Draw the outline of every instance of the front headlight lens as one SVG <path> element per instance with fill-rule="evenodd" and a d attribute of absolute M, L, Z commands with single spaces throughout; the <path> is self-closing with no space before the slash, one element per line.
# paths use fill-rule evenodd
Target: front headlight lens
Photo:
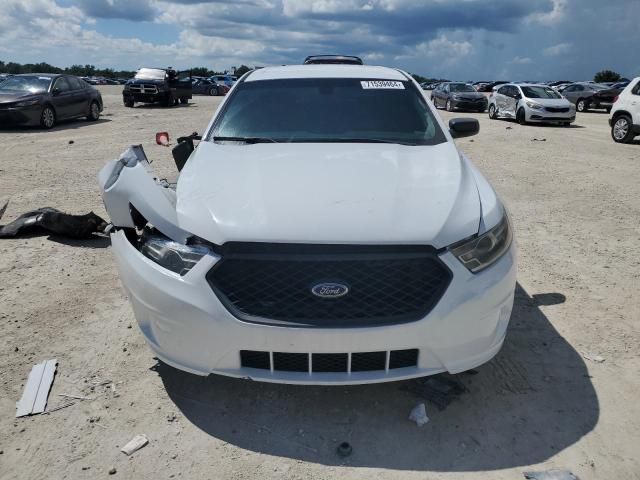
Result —
<path fill-rule="evenodd" d="M 21 107 L 30 106 L 38 104 L 40 100 L 37 97 L 36 99 L 32 99 L 18 102 L 14 105 L 17 107 Z"/>
<path fill-rule="evenodd" d="M 140 248 L 140 252 L 148 258 L 163 267 L 182 276 L 186 275 L 195 265 L 198 261 L 211 252 L 209 248 L 203 245 L 186 245 L 175 242 L 166 237 L 156 234 L 142 237 Z"/>
<path fill-rule="evenodd" d="M 505 211 L 501 221 L 494 227 L 490 230 L 474 238 L 465 240 L 456 244 L 452 245 L 449 249 L 471 272 L 476 273 L 486 268 L 496 262 L 509 248 L 512 241 L 512 233 L 508 217 Z"/>
<path fill-rule="evenodd" d="M 538 104 L 534 102 L 531 102 L 527 101 L 526 103 L 528 107 L 538 110 L 543 108 L 542 105 Z"/>

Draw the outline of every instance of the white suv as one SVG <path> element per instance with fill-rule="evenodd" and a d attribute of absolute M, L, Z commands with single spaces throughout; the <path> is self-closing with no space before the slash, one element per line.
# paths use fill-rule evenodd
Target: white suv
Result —
<path fill-rule="evenodd" d="M 633 141 L 634 137 L 640 135 L 640 77 L 637 77 L 620 93 L 615 102 L 610 113 L 609 119 L 609 123 L 611 127 L 611 134 L 614 141 L 622 143 L 629 143 Z"/>
<path fill-rule="evenodd" d="M 133 147 L 104 167 L 99 176 L 105 204 L 114 228 L 111 234 L 114 255 L 141 331 L 158 358 L 175 367 L 204 376 L 212 373 L 272 382 L 319 384 L 351 384 L 389 381 L 473 368 L 491 359 L 502 347 L 512 309 L 516 279 L 516 251 L 510 222 L 504 206 L 483 175 L 455 145 L 453 138 L 477 134 L 479 126 L 476 119 L 453 119 L 445 124 L 412 76 L 396 69 L 354 65 L 302 65 L 259 69 L 244 75 L 219 107 L 195 151 L 192 138 L 183 139 L 173 151 L 180 173 L 175 191 L 168 182 L 155 180 L 141 146 Z"/>

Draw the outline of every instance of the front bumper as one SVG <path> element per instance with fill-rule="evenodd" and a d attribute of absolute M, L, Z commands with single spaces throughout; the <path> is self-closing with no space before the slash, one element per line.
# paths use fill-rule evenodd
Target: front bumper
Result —
<path fill-rule="evenodd" d="M 572 123 L 576 120 L 575 111 L 571 110 L 567 112 L 550 112 L 545 109 L 535 110 L 537 109 L 526 108 L 527 121 L 531 122 L 552 123 Z"/>
<path fill-rule="evenodd" d="M 436 306 L 424 319 L 405 324 L 357 328 L 297 328 L 247 323 L 235 318 L 220 302 L 204 278 L 218 259 L 213 256 L 204 257 L 184 278 L 164 269 L 142 255 L 127 239 L 121 230 L 112 234 L 113 250 L 123 284 L 129 295 L 137 321 L 146 340 L 156 355 L 164 362 L 177 368 L 200 375 L 213 373 L 270 382 L 306 384 L 353 384 L 383 382 L 425 376 L 445 371 L 456 373 L 475 367 L 491 359 L 500 349 L 504 340 L 513 304 L 516 276 L 515 243 L 497 263 L 477 274 L 472 274 L 449 252 L 440 256 L 454 274 L 450 287 Z M 297 353 L 348 353 L 419 349 L 417 365 L 412 367 L 361 372 L 294 372 L 241 367 L 240 350 Z"/>
<path fill-rule="evenodd" d="M 0 108 L 0 124 L 11 125 L 39 125 L 42 110 L 42 106 L 38 105 L 32 105 L 34 106 L 6 108 Z"/>
<path fill-rule="evenodd" d="M 483 111 L 487 109 L 488 103 L 487 99 L 485 98 L 476 101 L 466 100 L 456 100 L 452 99 L 451 101 L 453 109 L 469 110 L 478 111 L 482 110 Z"/>

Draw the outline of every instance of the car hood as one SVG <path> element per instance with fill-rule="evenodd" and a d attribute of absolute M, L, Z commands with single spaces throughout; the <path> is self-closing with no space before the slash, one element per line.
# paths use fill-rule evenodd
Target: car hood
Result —
<path fill-rule="evenodd" d="M 464 92 L 456 93 L 458 92 L 454 92 L 450 95 L 455 96 L 453 95 L 457 96 L 461 98 L 470 99 L 485 98 L 484 94 L 480 92 Z"/>
<path fill-rule="evenodd" d="M 301 143 L 240 145 L 218 144 L 202 141 L 178 179 L 176 211 L 180 228 L 219 245 L 229 241 L 310 243 L 427 244 L 441 248 L 478 232 L 481 212 L 479 197 L 473 174 L 452 143 L 429 146 L 406 146 L 390 144 L 321 144 Z"/>
<path fill-rule="evenodd" d="M 532 102 L 537 103 L 546 107 L 569 107 L 572 105 L 570 101 L 565 98 L 556 99 L 544 98 L 525 98 L 524 100 Z"/>
<path fill-rule="evenodd" d="M 148 79 L 129 79 L 126 84 L 130 85 L 147 84 L 161 85 L 164 84 L 164 80 Z"/>

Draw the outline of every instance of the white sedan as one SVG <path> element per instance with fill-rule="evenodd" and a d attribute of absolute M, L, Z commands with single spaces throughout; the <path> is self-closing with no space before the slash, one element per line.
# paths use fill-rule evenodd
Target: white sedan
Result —
<path fill-rule="evenodd" d="M 157 358 L 177 368 L 200 375 L 219 374 L 271 382 L 310 384 L 355 384 L 399 380 L 444 372 L 459 373 L 489 361 L 502 347 L 512 309 L 516 279 L 516 246 L 506 209 L 486 179 L 455 145 L 453 139 L 478 133 L 477 119 L 453 119 L 446 126 L 417 83 L 405 72 L 384 67 L 345 65 L 302 65 L 265 68 L 245 74 L 228 94 L 194 150 L 192 137 L 185 139 L 173 150 L 180 173 L 176 188 L 155 178 L 141 147 L 131 147 L 119 159 L 109 162 L 99 175 L 104 201 L 114 227 L 111 234 L 114 255 L 141 331 Z"/>

